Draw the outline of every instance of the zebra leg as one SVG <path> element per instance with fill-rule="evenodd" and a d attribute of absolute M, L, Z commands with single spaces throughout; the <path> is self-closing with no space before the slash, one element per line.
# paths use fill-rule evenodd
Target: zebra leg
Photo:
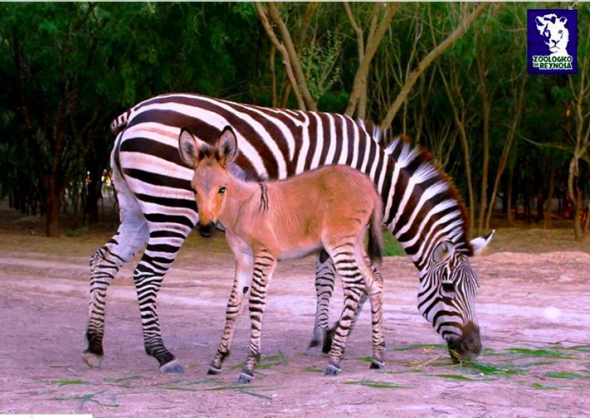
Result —
<path fill-rule="evenodd" d="M 254 265 L 252 279 L 252 287 L 249 299 L 249 307 L 251 324 L 250 343 L 245 367 L 241 372 L 237 383 L 250 383 L 254 378 L 254 369 L 261 356 L 261 339 L 262 321 L 266 304 L 266 297 L 269 283 L 277 261 L 272 253 L 262 248 L 254 257 Z"/>
<path fill-rule="evenodd" d="M 328 354 L 330 351 L 333 338 L 337 325 L 336 323 L 333 327 L 327 329 L 325 333 L 325 337 L 322 349 L 323 354 Z M 352 332 L 357 321 L 362 311 L 364 304 L 369 296 L 367 292 L 363 292 L 359 301 L 358 307 L 354 317 L 352 321 L 350 332 Z M 370 263 L 369 257 L 365 257 L 366 262 L 371 266 L 372 276 L 381 282 L 383 282 L 381 274 L 378 268 Z"/>
<path fill-rule="evenodd" d="M 328 327 L 329 315 L 329 303 L 333 292 L 335 280 L 335 269 L 332 261 L 327 252 L 322 250 L 319 255 L 316 264 L 316 273 L 315 284 L 317 299 L 315 322 L 313 335 L 309 344 L 309 348 L 315 347 L 323 343 L 325 340 Z"/>
<path fill-rule="evenodd" d="M 351 241 L 328 246 L 327 250 L 335 264 L 336 270 L 343 283 L 344 295 L 344 306 L 335 331 L 330 353 L 330 361 L 325 374 L 328 375 L 336 375 L 341 371 L 340 366 L 340 362 L 344 353 L 346 341 L 362 294 L 365 288 L 365 281 L 355 258 L 355 243 Z"/>
<path fill-rule="evenodd" d="M 115 174 L 113 178 L 118 193 L 117 197 L 120 208 L 120 223 L 117 233 L 91 257 L 90 264 L 91 273 L 88 316 L 85 336 L 87 343 L 87 348 L 83 354 L 83 359 L 87 365 L 93 368 L 98 368 L 101 364 L 104 356 L 103 345 L 105 308 L 106 293 L 108 288 L 121 266 L 132 258 L 144 246 L 148 239 L 148 226 L 137 202 L 122 179 Z"/>
<path fill-rule="evenodd" d="M 326 330 L 322 348 L 322 353 L 326 354 L 330 353 L 335 331 L 338 326 L 338 323 Z M 352 332 L 364 305 L 369 295 L 365 292 L 363 292 L 360 298 L 357 309 L 351 323 L 350 332 Z"/>
<path fill-rule="evenodd" d="M 144 346 L 147 354 L 155 358 L 159 363 L 161 371 L 165 373 L 181 373 L 183 370 L 175 356 L 167 350 L 162 339 L 157 311 L 157 294 L 162 284 L 164 276 L 174 261 L 186 236 L 180 238 L 177 231 L 170 232 L 175 238 L 166 237 L 166 231 L 151 231 L 146 249 L 140 261 L 136 267 L 133 276 L 138 298 L 143 331 Z"/>
<path fill-rule="evenodd" d="M 252 269 L 253 261 L 251 257 L 244 255 L 240 252 L 236 252 L 236 267 L 235 278 L 226 310 L 226 319 L 223 334 L 215 356 L 209 367 L 208 372 L 209 375 L 214 375 L 221 372 L 223 363 L 230 354 L 230 349 L 235 329 L 236 321 L 243 309 L 243 303 L 246 296 L 250 292 L 250 288 L 252 279 Z"/>

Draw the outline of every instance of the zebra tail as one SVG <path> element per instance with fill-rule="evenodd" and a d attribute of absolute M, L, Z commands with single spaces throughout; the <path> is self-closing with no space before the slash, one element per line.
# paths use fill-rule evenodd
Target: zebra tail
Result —
<path fill-rule="evenodd" d="M 379 266 L 381 265 L 383 254 L 383 240 L 381 232 L 382 219 L 381 202 L 378 197 L 371 215 L 370 222 L 367 253 L 370 259 L 373 264 Z"/>

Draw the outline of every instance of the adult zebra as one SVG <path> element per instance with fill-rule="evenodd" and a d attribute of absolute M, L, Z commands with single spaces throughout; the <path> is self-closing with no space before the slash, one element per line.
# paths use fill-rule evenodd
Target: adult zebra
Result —
<path fill-rule="evenodd" d="M 474 313 L 475 276 L 467 259 L 486 245 L 490 238 L 467 241 L 465 211 L 452 184 L 423 154 L 405 143 L 388 154 L 371 137 L 362 124 L 357 124 L 349 117 L 325 113 L 264 108 L 190 94 L 167 94 L 147 100 L 129 110 L 114 121 L 112 127 L 118 135 L 111 155 L 113 181 L 118 193 L 121 221 L 117 233 L 91 257 L 90 301 L 86 334 L 88 345 L 83 358 L 90 367 L 98 367 L 102 361 L 106 291 L 120 267 L 147 244 L 145 251 L 133 274 L 139 301 L 146 353 L 157 359 L 163 372 L 181 372 L 182 368 L 173 354 L 167 350 L 162 340 L 156 306 L 156 297 L 166 273 L 186 238 L 198 221 L 195 198 L 189 183 L 193 172 L 180 161 L 177 139 L 181 128 L 186 127 L 202 140 L 213 143 L 226 125 L 232 126 L 238 136 L 240 152 L 233 168 L 236 175 L 251 179 L 281 179 L 327 164 L 345 164 L 365 172 L 374 181 L 383 200 L 384 221 L 400 240 L 420 271 L 420 296 L 429 295 L 426 317 L 459 357 L 476 356 L 481 349 L 478 326 Z M 324 267 L 331 262 L 320 255 L 319 265 Z M 210 235 L 211 231 L 203 228 L 201 235 Z"/>

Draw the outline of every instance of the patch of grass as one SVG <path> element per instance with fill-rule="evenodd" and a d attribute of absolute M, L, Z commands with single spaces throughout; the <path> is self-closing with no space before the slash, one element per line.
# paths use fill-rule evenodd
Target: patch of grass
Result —
<path fill-rule="evenodd" d="M 573 389 L 570 387 L 565 387 L 550 385 L 544 385 L 537 383 L 533 383 L 532 386 L 534 389 L 539 390 L 568 390 Z"/>
<path fill-rule="evenodd" d="M 569 359 L 574 359 L 575 357 L 565 354 L 554 349 L 538 349 L 516 348 L 509 348 L 505 350 L 511 353 L 518 354 L 524 357 L 536 357 L 546 358 Z"/>
<path fill-rule="evenodd" d="M 543 375 L 546 377 L 564 379 L 590 379 L 590 374 L 584 374 L 572 372 L 548 372 Z"/>
<path fill-rule="evenodd" d="M 485 375 L 492 375 L 506 377 L 517 375 L 526 374 L 528 373 L 528 371 L 518 367 L 510 367 L 496 366 L 491 364 L 477 363 L 469 363 L 464 366 L 469 369 L 473 369 L 475 372 L 482 373 Z"/>
<path fill-rule="evenodd" d="M 457 374 L 435 374 L 434 376 L 441 378 L 454 380 L 467 381 L 486 381 L 495 380 L 497 379 L 489 378 L 475 378 Z"/>
<path fill-rule="evenodd" d="M 419 348 L 433 349 L 445 349 L 446 346 L 443 344 L 410 344 L 408 345 L 403 345 L 392 348 L 391 351 L 400 351 L 411 350 Z"/>
<path fill-rule="evenodd" d="M 563 347 L 561 348 L 565 350 L 570 350 L 584 352 L 589 352 L 590 354 L 590 345 L 575 345 L 577 346 Z"/>
<path fill-rule="evenodd" d="M 88 385 L 93 383 L 85 381 L 84 381 L 80 379 L 56 379 L 58 380 L 53 380 L 49 382 L 52 384 L 56 384 L 61 387 L 61 386 L 72 385 Z"/>
<path fill-rule="evenodd" d="M 378 389 L 398 389 L 409 388 L 408 386 L 400 385 L 389 382 L 383 381 L 379 381 L 367 380 L 363 379 L 358 381 L 347 381 L 343 384 L 352 385 L 358 385 L 365 386 Z"/>
<path fill-rule="evenodd" d="M 305 372 L 318 373 L 324 373 L 324 370 L 322 369 L 310 367 L 306 367 L 304 370 Z"/>
<path fill-rule="evenodd" d="M 383 234 L 383 256 L 402 256 L 407 255 L 403 249 L 396 240 L 392 233 L 386 229 Z"/>
<path fill-rule="evenodd" d="M 284 353 L 278 349 L 277 354 L 269 356 L 263 357 L 256 365 L 255 369 L 260 370 L 269 369 L 276 366 L 283 365 L 288 365 L 288 360 Z M 232 370 L 241 369 L 245 367 L 245 363 L 241 363 L 236 365 L 231 368 Z"/>

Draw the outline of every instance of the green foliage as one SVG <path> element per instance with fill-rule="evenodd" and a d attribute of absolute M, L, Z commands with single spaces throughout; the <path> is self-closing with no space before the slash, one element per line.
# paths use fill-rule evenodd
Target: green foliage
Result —
<path fill-rule="evenodd" d="M 314 39 L 311 45 L 304 47 L 302 50 L 300 59 L 302 68 L 306 76 L 308 87 L 313 98 L 316 102 L 324 96 L 339 79 L 341 71 L 337 64 L 341 51 L 341 41 L 333 35 L 332 31 L 327 30 L 323 44 Z"/>
<path fill-rule="evenodd" d="M 405 255 L 405 251 L 401 247 L 393 235 L 389 231 L 385 231 L 383 235 L 383 254 L 386 256 L 400 256 Z"/>
<path fill-rule="evenodd" d="M 10 196 L 23 211 L 44 210 L 47 197 L 91 196 L 85 180 L 88 172 L 97 190 L 102 173 L 109 165 L 109 149 L 114 139 L 108 130 L 109 122 L 127 108 L 155 95 L 176 91 L 191 92 L 268 106 L 273 100 L 269 60 L 271 44 L 258 19 L 253 3 L 81 3 L 0 3 L 0 197 Z M 482 91 L 477 62 L 483 63 L 487 90 L 491 98 L 490 131 L 490 179 L 495 175 L 515 110 L 516 90 L 526 70 L 526 10 L 535 4 L 508 3 L 489 8 L 456 43 L 426 69 L 393 123 L 390 133 L 403 132 L 433 151 L 442 161 L 464 196 L 466 190 L 465 165 L 455 123 L 441 75 L 445 76 L 465 104 L 465 127 L 469 140 L 475 194 L 479 196 L 482 177 Z M 574 101 L 570 82 L 580 78 L 538 76 L 527 79 L 523 116 L 517 132 L 515 151 L 508 156 L 507 172 L 512 174 L 514 200 L 520 203 L 547 194 L 549 165 L 557 167 L 556 190 L 563 195 L 576 122 L 571 109 Z M 320 111 L 344 112 L 359 62 L 356 36 L 340 3 L 320 3 L 314 13 L 307 3 L 282 3 L 278 6 L 296 47 L 309 89 Z M 367 119 L 380 122 L 412 69 L 458 26 L 473 4 L 449 3 L 403 3 L 379 46 L 371 67 L 368 80 Z M 374 5 L 369 3 L 349 3 L 356 21 L 363 31 L 366 51 Z M 579 5 L 579 57 L 590 54 L 588 4 Z M 279 52 L 275 57 L 275 77 L 279 103 L 289 84 Z M 385 255 L 404 254 L 389 233 L 385 233 Z M 588 194 L 589 166 L 581 161 L 579 183 L 582 192 Z M 286 99 L 287 107 L 296 107 L 292 92 Z M 508 192 L 503 179 L 500 194 L 504 199 Z M 25 124 L 24 107 L 31 124 Z"/>

